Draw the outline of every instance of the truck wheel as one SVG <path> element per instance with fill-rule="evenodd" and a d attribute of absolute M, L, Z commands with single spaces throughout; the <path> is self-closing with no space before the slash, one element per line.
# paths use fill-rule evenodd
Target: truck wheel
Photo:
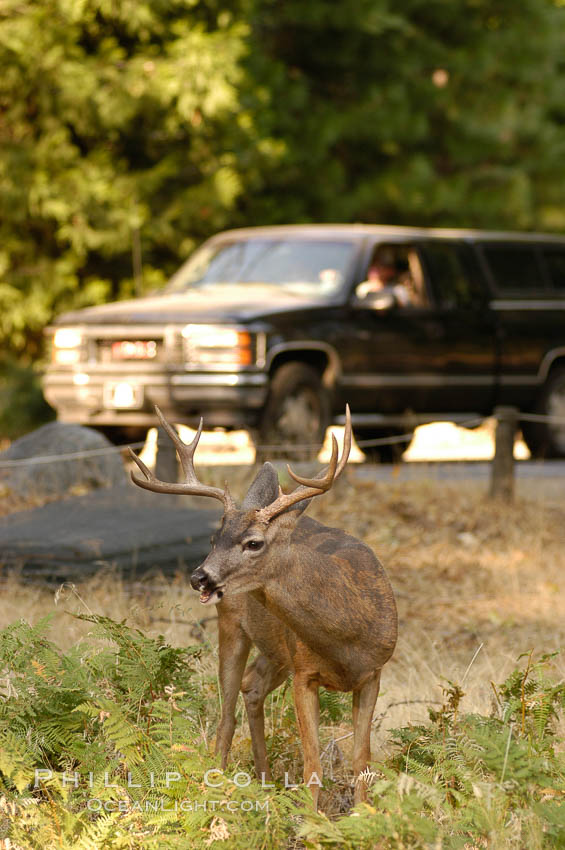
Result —
<path fill-rule="evenodd" d="M 390 463 L 399 463 L 404 452 L 408 448 L 409 440 L 401 442 L 389 443 L 373 446 L 358 446 L 365 455 L 367 461 L 371 462 Z M 403 430 L 391 428 L 372 428 L 368 429 L 354 429 L 355 441 L 360 442 L 398 436 L 407 432 Z"/>
<path fill-rule="evenodd" d="M 524 422 L 522 428 L 523 438 L 533 457 L 538 458 L 558 458 L 565 457 L 565 367 L 561 366 L 551 372 L 541 393 L 535 412 L 547 416 L 559 417 L 563 423 Z"/>
<path fill-rule="evenodd" d="M 273 375 L 266 405 L 262 416 L 257 439 L 258 444 L 257 459 L 261 461 L 278 457 L 288 457 L 305 460 L 315 459 L 324 440 L 326 430 L 330 423 L 330 409 L 329 396 L 321 381 L 321 377 L 316 370 L 305 364 L 297 362 L 290 362 L 281 366 Z"/>

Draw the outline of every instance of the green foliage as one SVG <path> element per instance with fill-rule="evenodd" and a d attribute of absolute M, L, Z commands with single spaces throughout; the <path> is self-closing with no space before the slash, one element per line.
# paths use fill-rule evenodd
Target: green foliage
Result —
<path fill-rule="evenodd" d="M 462 3 L 414 0 L 399 5 L 387 0 L 309 1 L 219 0 L 80 0 L 4 0 L 0 7 L 0 201 L 0 332 L 4 349 L 28 365 L 42 356 L 42 329 L 57 313 L 157 288 L 202 239 L 228 226 L 305 221 L 357 221 L 431 225 L 565 230 L 565 110 L 565 6 L 548 0 L 467 0 Z"/>
<path fill-rule="evenodd" d="M 43 635 L 48 621 L 42 621 L 33 628 L 23 622 L 10 626 L 0 634 L 0 666 L 7 673 L 8 698 L 0 706 L 0 735 L 7 734 L 20 739 L 32 761 L 28 766 L 32 774 L 35 768 L 48 767 L 55 770 L 66 770 L 75 759 L 80 761 L 85 769 L 96 771 L 108 756 L 117 766 L 122 763 L 136 764 L 142 760 L 150 740 L 163 738 L 162 723 L 166 725 L 166 737 L 170 736 L 173 726 L 188 735 L 193 731 L 201 708 L 201 700 L 192 679 L 192 670 L 188 662 L 195 651 L 174 649 L 157 640 L 146 639 L 140 632 L 102 617 L 80 617 L 94 623 L 92 636 L 113 644 L 111 648 L 100 647 L 87 649 L 79 645 L 65 656 Z"/>
<path fill-rule="evenodd" d="M 499 688 L 494 690 L 502 721 L 511 724 L 518 724 L 522 735 L 529 739 L 532 746 L 551 747 L 553 743 L 552 729 L 557 719 L 557 709 L 565 707 L 565 683 L 553 684 L 543 678 L 544 667 L 557 654 L 544 655 L 536 662 L 532 664 L 532 653 L 530 653 L 525 671 L 515 670 L 511 675 Z"/>
<path fill-rule="evenodd" d="M 20 364 L 15 358 L 5 358 L 0 364 L 0 435 L 6 438 L 12 439 L 36 428 L 55 417 L 55 413 L 45 400 L 40 385 L 38 373 L 30 366 Z"/>
<path fill-rule="evenodd" d="M 235 836 L 247 847 L 279 847 L 290 831 L 293 815 L 312 800 L 307 792 L 262 788 L 244 771 L 237 782 L 217 771 L 217 761 L 209 756 L 201 732 L 206 721 L 202 679 L 194 676 L 200 649 L 176 649 L 125 625 L 100 616 L 82 616 L 94 625 L 88 640 L 63 653 L 46 636 L 49 617 L 32 627 L 21 621 L 0 632 L 0 674 L 3 684 L 0 696 L 0 835 L 8 833 L 15 846 L 26 848 L 167 848 L 205 848 L 216 838 Z M 208 769 L 215 769 L 212 781 L 220 787 L 203 782 Z"/>
<path fill-rule="evenodd" d="M 320 722 L 329 724 L 343 722 L 349 722 L 351 714 L 351 694 L 320 689 Z"/>
<path fill-rule="evenodd" d="M 250 131 L 239 118 L 238 92 L 244 77 L 240 62 L 247 30 L 236 10 L 219 9 L 214 0 L 198 4 L 185 0 L 125 2 L 51 0 L 23 4 L 7 0 L 0 11 L 0 62 L 6 71 L 0 81 L 0 101 L 3 117 L 0 129 L 0 190 L 4 212 L 0 226 L 0 331 L 14 351 L 33 358 L 40 350 L 40 331 L 55 312 L 133 293 L 132 254 L 139 240 L 143 254 L 145 286 L 156 286 L 204 236 L 229 224 L 230 211 L 243 188 L 243 174 L 253 159 Z"/>
<path fill-rule="evenodd" d="M 533 665 L 530 654 L 526 669 L 516 669 L 506 681 L 495 689 L 496 700 L 491 717 L 459 713 L 460 705 L 464 695 L 459 686 L 448 682 L 444 689 L 445 700 L 442 709 L 430 711 L 430 724 L 402 728 L 392 733 L 398 750 L 384 767 L 370 789 L 371 803 L 359 805 L 353 814 L 331 823 L 320 813 L 307 814 L 301 833 L 308 848 L 336 847 L 357 850 L 379 847 L 396 848 L 505 848 L 565 848 L 565 754 L 556 747 L 555 720 L 565 706 L 565 682 L 553 683 L 547 677 L 545 669 L 551 656 L 543 656 Z"/>
<path fill-rule="evenodd" d="M 301 2 L 278 3 L 259 1 L 253 24 L 264 50 L 251 52 L 249 62 L 260 68 L 272 94 L 269 106 L 276 137 L 284 139 L 284 153 L 261 198 L 244 198 L 251 206 L 262 202 L 260 217 L 272 218 L 287 200 L 286 215 L 294 219 L 338 220 L 453 226 L 564 228 L 562 182 L 557 187 L 550 176 L 563 172 L 563 9 L 548 0 L 529 0 L 518 8 L 512 0 L 453 3 L 414 0 L 400 5 L 384 0 L 352 0 L 334 5 L 321 0 L 309 3 L 307 14 Z"/>
<path fill-rule="evenodd" d="M 0 632 L 0 833 L 20 848 L 80 848 L 84 850 L 131 848 L 205 848 L 217 841 L 227 848 L 278 848 L 302 842 L 305 847 L 402 850 L 409 848 L 456 850 L 467 848 L 565 848 L 565 756 L 557 738 L 557 721 L 565 704 L 565 682 L 554 683 L 546 672 L 552 656 L 527 661 L 495 689 L 491 716 L 462 713 L 464 694 L 458 685 L 446 682 L 442 708 L 430 712 L 430 723 L 395 730 L 395 752 L 370 779 L 369 802 L 334 821 L 313 810 L 309 791 L 283 788 L 283 772 L 299 773 L 298 764 L 288 764 L 300 749 L 289 687 L 272 696 L 267 709 L 271 763 L 275 765 L 276 787 L 263 788 L 253 779 L 249 752 L 241 763 L 235 746 L 231 767 L 223 775 L 208 751 L 207 715 L 218 712 L 214 682 L 200 670 L 202 648 L 176 649 L 125 625 L 100 616 L 87 616 L 93 627 L 90 636 L 65 653 L 46 637 L 49 617 L 32 627 L 21 621 Z M 325 719 L 344 720 L 347 696 L 338 701 L 323 694 Z"/>

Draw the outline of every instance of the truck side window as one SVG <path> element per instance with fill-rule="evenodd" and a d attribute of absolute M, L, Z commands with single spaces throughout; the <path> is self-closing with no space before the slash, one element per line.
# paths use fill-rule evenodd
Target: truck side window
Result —
<path fill-rule="evenodd" d="M 544 247 L 543 254 L 551 283 L 553 288 L 565 293 L 565 250 L 552 247 Z"/>
<path fill-rule="evenodd" d="M 506 243 L 483 243 L 483 253 L 498 291 L 506 293 L 515 292 L 525 293 L 529 291 L 533 293 L 544 288 L 544 277 L 535 248 L 529 245 Z"/>
<path fill-rule="evenodd" d="M 358 298 L 362 298 L 374 292 L 385 290 L 389 291 L 395 296 L 397 307 L 426 307 L 427 301 L 421 264 L 417 251 L 412 246 L 396 243 L 378 245 L 373 252 L 366 273 L 364 282 L 357 287 L 356 294 Z"/>
<path fill-rule="evenodd" d="M 439 306 L 451 309 L 462 309 L 475 307 L 484 302 L 485 292 L 479 265 L 472 248 L 466 244 L 443 242 L 428 242 L 422 249 L 432 291 Z"/>

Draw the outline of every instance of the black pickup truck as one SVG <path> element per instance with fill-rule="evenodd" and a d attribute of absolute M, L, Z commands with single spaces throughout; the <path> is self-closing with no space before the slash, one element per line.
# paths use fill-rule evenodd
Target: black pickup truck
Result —
<path fill-rule="evenodd" d="M 298 447 L 318 446 L 329 423 L 338 420 L 349 402 L 356 439 L 371 439 L 411 430 L 423 421 L 444 420 L 465 422 L 502 404 L 565 419 L 565 238 L 548 235 L 356 225 L 297 225 L 241 229 L 220 233 L 203 244 L 158 294 L 67 313 L 46 330 L 51 339 L 51 362 L 44 377 L 44 393 L 61 420 L 97 427 L 118 441 L 138 439 L 156 422 L 153 406 L 157 403 L 170 420 L 194 426 L 203 415 L 206 427 L 248 428 L 258 445 Z M 565 456 L 565 424 L 554 422 L 523 425 L 524 437 L 533 455 Z"/>

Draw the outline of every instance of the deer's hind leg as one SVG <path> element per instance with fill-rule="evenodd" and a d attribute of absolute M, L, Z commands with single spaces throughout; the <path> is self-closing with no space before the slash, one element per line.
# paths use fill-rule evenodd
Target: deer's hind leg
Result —
<path fill-rule="evenodd" d="M 301 738 L 304 762 L 304 782 L 310 789 L 313 799 L 314 807 L 317 808 L 322 775 L 319 741 L 319 694 L 317 678 L 305 673 L 295 672 L 293 684 L 295 709 Z"/>
<path fill-rule="evenodd" d="M 366 800 L 367 794 L 367 784 L 358 776 L 366 769 L 370 762 L 371 754 L 370 734 L 374 710 L 379 691 L 381 670 L 375 672 L 377 673 L 357 690 L 353 692 L 353 722 L 354 732 L 353 755 L 353 765 L 355 780 L 354 803 Z"/>
<path fill-rule="evenodd" d="M 266 751 L 264 713 L 264 702 L 269 693 L 283 683 L 289 675 L 289 670 L 283 663 L 272 661 L 262 653 L 245 671 L 241 687 L 247 713 L 251 736 L 254 762 L 257 779 L 271 780 L 271 774 Z"/>

